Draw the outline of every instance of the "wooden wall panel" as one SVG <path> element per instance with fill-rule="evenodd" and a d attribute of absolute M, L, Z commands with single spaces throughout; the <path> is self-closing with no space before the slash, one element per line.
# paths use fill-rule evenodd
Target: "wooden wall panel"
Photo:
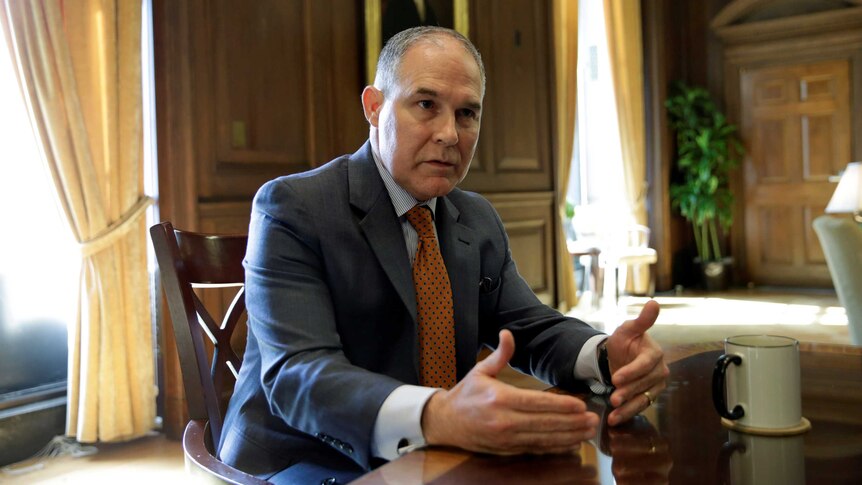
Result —
<path fill-rule="evenodd" d="M 295 68 L 295 61 L 304 57 L 309 32 L 305 23 L 301 2 L 251 1 L 245 9 L 231 9 L 231 4 L 222 0 L 214 3 L 218 6 L 213 36 L 216 83 L 215 103 L 216 107 L 216 157 L 220 162 L 249 163 L 277 163 L 310 166 L 307 119 L 295 116 L 290 112 L 295 108 L 294 97 L 299 95 L 300 99 L 310 99 L 308 81 L 302 70 Z M 254 75 L 238 75 L 234 73 L 254 73 Z M 258 68 L 265 61 L 266 69 Z"/>
<path fill-rule="evenodd" d="M 803 239 L 805 264 L 812 265 L 825 265 L 826 263 L 824 252 L 817 235 L 813 228 L 813 220 L 825 213 L 825 206 L 821 205 L 807 205 L 803 207 L 804 227 Z"/>
<path fill-rule="evenodd" d="M 341 154 L 354 152 L 367 138 L 367 129 L 358 95 L 364 85 L 361 0 L 265 0 L 250 2 L 223 0 L 153 0 L 153 15 L 160 219 L 173 221 L 175 227 L 204 232 L 247 233 L 252 197 L 265 181 L 281 175 L 303 171 L 320 165 Z M 184 397 L 167 315 L 162 311 L 160 335 L 164 367 L 162 387 L 165 406 L 165 430 L 169 436 L 179 437 L 185 424 Z M 228 297 L 218 292 L 205 298 L 216 303 Z"/>
<path fill-rule="evenodd" d="M 542 302 L 553 306 L 555 299 L 554 230 L 554 192 L 534 192 L 527 193 L 489 194 L 487 198 L 499 213 L 509 238 L 513 258 L 517 265 L 519 271 Z"/>
<path fill-rule="evenodd" d="M 359 12 L 357 1 L 316 2 L 309 0 L 269 0 L 244 4 L 241 9 L 231 0 L 219 0 L 200 7 L 212 21 L 200 27 L 197 33 L 203 46 L 209 46 L 208 55 L 202 57 L 201 87 L 196 105 L 201 127 L 202 160 L 208 160 L 199 172 L 200 197 L 210 199 L 248 197 L 266 180 L 285 174 L 304 171 L 322 164 L 339 155 L 354 151 L 367 135 L 367 126 L 361 112 L 359 94 L 363 85 L 361 31 L 356 19 Z"/>
<path fill-rule="evenodd" d="M 158 0 L 154 2 L 155 61 L 160 200 L 163 218 L 183 221 L 175 226 L 195 230 L 200 224 L 197 213 L 202 202 L 249 201 L 266 179 L 307 170 L 358 148 L 368 135 L 358 95 L 364 85 L 362 32 L 360 0 L 333 0 L 325 3 L 308 0 L 271 0 L 239 4 L 229 1 L 188 0 L 172 2 Z"/>
<path fill-rule="evenodd" d="M 487 85 L 483 109 L 481 133 L 476 155 L 469 173 L 462 186 L 467 189 L 485 193 L 542 190 L 553 190 L 553 165 L 551 157 L 550 118 L 551 88 L 549 62 L 550 58 L 549 2 L 518 0 L 472 0 L 471 5 L 470 36 L 483 57 L 487 73 Z"/>
<path fill-rule="evenodd" d="M 796 224 L 793 211 L 787 207 L 780 207 L 764 206 L 759 209 L 759 229 L 757 233 L 760 242 L 758 259 L 760 265 L 781 264 L 792 264 L 794 260 L 793 245 L 786 242 L 797 235 Z"/>
<path fill-rule="evenodd" d="M 247 234 L 248 230 L 249 218 L 251 210 L 251 201 L 241 201 L 239 202 L 205 202 L 200 204 L 200 232 L 211 233 L 236 234 Z"/>
<path fill-rule="evenodd" d="M 808 181 L 825 181 L 830 176 L 836 173 L 835 167 L 842 155 L 847 157 L 850 153 L 841 153 L 841 147 L 836 145 L 831 134 L 840 132 L 840 118 L 831 113 L 824 115 L 807 115 L 802 117 L 803 154 L 804 178 Z"/>
<path fill-rule="evenodd" d="M 755 140 L 751 145 L 751 156 L 762 161 L 756 168 L 757 172 L 757 178 L 763 182 L 778 182 L 789 181 L 785 162 L 794 152 L 786 153 L 785 148 L 789 136 L 794 130 L 782 119 L 763 119 L 756 127 L 757 133 L 753 139 Z M 798 140 L 798 136 L 791 139 Z"/>

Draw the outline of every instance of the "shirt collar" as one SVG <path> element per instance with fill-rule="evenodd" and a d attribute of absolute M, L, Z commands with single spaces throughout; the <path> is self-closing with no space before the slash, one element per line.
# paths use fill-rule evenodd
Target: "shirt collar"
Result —
<path fill-rule="evenodd" d="M 434 197 L 426 201 L 418 201 L 395 181 L 391 174 L 379 159 L 375 151 L 372 149 L 372 154 L 375 164 L 387 190 L 394 208 L 398 217 L 400 218 L 416 205 L 424 205 L 428 206 L 432 213 L 436 215 L 436 203 L 438 198 Z"/>

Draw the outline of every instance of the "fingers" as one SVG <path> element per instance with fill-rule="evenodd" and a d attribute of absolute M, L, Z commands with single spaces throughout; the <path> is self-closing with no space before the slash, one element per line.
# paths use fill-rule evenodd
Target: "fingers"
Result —
<path fill-rule="evenodd" d="M 526 412 L 571 413 L 582 413 L 586 411 L 586 404 L 581 400 L 572 396 L 556 394 L 541 391 L 512 388 L 506 388 L 507 394 L 498 398 L 507 406 L 514 410 Z"/>
<path fill-rule="evenodd" d="M 596 437 L 596 428 L 575 431 L 535 433 L 511 433 L 508 439 L 501 442 L 490 442 L 479 451 L 498 454 L 562 454 L 576 452 L 580 447 L 581 443 Z"/>
<path fill-rule="evenodd" d="M 617 407 L 648 390 L 654 397 L 662 390 L 666 387 L 666 378 L 669 372 L 666 365 L 662 362 L 656 366 L 646 375 L 630 384 L 616 388 L 611 395 L 610 401 L 613 406 Z"/>
<path fill-rule="evenodd" d="M 608 418 L 609 424 L 616 425 L 629 419 L 650 405 L 649 399 L 643 394 L 648 391 L 654 400 L 659 393 L 666 388 L 666 379 L 669 374 L 669 370 L 660 351 L 657 352 L 643 352 L 636 357 L 634 361 L 619 371 L 620 377 L 614 376 L 614 382 L 625 382 L 614 390 L 610 397 L 611 405 L 617 408 Z"/>
<path fill-rule="evenodd" d="M 646 409 L 650 406 L 650 402 L 644 394 L 640 394 L 630 399 L 610 413 L 607 423 L 611 426 L 615 426 L 627 421 Z"/>
<path fill-rule="evenodd" d="M 643 342 L 640 352 L 636 354 L 632 360 L 615 371 L 612 377 L 612 381 L 615 386 L 619 388 L 643 378 L 650 373 L 657 367 L 664 366 L 663 357 L 663 353 L 660 348 L 648 335 L 644 335 Z"/>
<path fill-rule="evenodd" d="M 659 314 L 659 304 L 654 300 L 649 300 L 644 306 L 637 318 L 624 322 L 616 332 L 622 332 L 626 337 L 631 338 L 644 333 L 654 324 Z"/>
<path fill-rule="evenodd" d="M 657 303 L 651 300 L 644 307 L 637 318 L 627 321 L 608 338 L 608 355 L 613 373 L 612 381 L 616 388 L 610 398 L 611 405 L 616 408 L 608 417 L 608 423 L 613 426 L 630 419 L 650 405 L 649 400 L 643 393 L 648 391 L 654 397 L 666 387 L 666 381 L 669 371 L 665 364 L 661 347 L 646 333 L 658 317 L 659 307 Z"/>
<path fill-rule="evenodd" d="M 471 372 L 478 372 L 495 378 L 503 368 L 504 369 L 513 355 L 515 347 L 514 338 L 509 330 L 502 330 L 499 334 L 499 343 L 496 349 L 490 355 L 475 366 Z"/>
<path fill-rule="evenodd" d="M 595 437 L 599 420 L 595 413 L 563 414 L 530 413 L 512 412 L 497 415 L 493 421 L 488 423 L 489 435 L 479 435 L 478 450 L 491 453 L 504 454 L 524 453 L 541 454 L 566 453 L 576 451 L 582 442 Z"/>
<path fill-rule="evenodd" d="M 512 412 L 501 413 L 495 418 L 496 422 L 491 423 L 500 433 L 515 433 L 525 436 L 537 434 L 549 434 L 583 432 L 594 432 L 599 423 L 599 418 L 597 414 L 591 412 L 577 413 L 533 413 L 512 411 Z"/>
<path fill-rule="evenodd" d="M 656 380 L 650 380 L 656 384 L 644 388 L 639 386 L 633 389 L 623 390 L 624 395 L 616 395 L 617 391 L 611 396 L 612 406 L 615 399 L 621 403 L 608 417 L 608 425 L 615 426 L 629 420 L 652 405 L 666 386 L 665 378 L 661 378 Z M 645 393 L 649 393 L 648 397 Z"/>
<path fill-rule="evenodd" d="M 494 361 L 479 371 L 470 373 L 450 391 L 438 391 L 430 398 L 423 411 L 422 420 L 423 433 L 429 444 L 457 446 L 468 450 L 499 454 L 532 453 L 543 454 L 575 451 L 581 442 L 595 436 L 599 418 L 595 413 L 586 412 L 586 404 L 577 397 L 516 388 L 503 383 L 482 372 L 495 370 L 512 347 L 505 341 L 512 335 L 501 335 L 502 342 Z"/>

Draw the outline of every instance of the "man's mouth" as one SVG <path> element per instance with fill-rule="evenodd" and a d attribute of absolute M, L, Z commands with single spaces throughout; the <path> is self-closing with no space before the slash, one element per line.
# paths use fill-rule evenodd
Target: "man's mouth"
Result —
<path fill-rule="evenodd" d="M 430 164 L 437 167 L 445 167 L 454 166 L 455 162 L 445 160 L 441 160 L 437 159 L 435 160 L 429 160 L 425 161 L 425 163 Z"/>

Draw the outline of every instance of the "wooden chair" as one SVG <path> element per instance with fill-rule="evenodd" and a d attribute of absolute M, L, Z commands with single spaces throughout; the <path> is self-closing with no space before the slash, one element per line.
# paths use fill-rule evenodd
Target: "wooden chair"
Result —
<path fill-rule="evenodd" d="M 600 264 L 601 249 L 591 243 L 584 244 L 578 241 L 570 240 L 567 243 L 567 249 L 573 260 L 573 266 L 576 267 L 576 263 L 581 263 L 588 257 L 586 264 L 584 264 L 585 270 L 583 286 L 585 291 L 589 289 L 591 301 L 590 307 L 594 311 L 599 310 L 602 296 L 603 296 L 603 270 Z"/>
<path fill-rule="evenodd" d="M 624 234 L 614 235 L 616 244 L 601 253 L 604 268 L 614 268 L 615 304 L 619 303 L 620 287 L 620 271 L 626 271 L 632 266 L 647 265 L 649 276 L 647 294 L 651 299 L 655 293 L 655 281 L 656 271 L 653 267 L 657 262 L 657 251 L 649 247 L 650 229 L 646 226 L 635 224 L 625 228 Z"/>
<path fill-rule="evenodd" d="M 268 483 L 229 466 L 216 458 L 215 450 L 221 436 L 224 413 L 241 365 L 241 360 L 231 347 L 231 338 L 245 312 L 243 259 L 246 250 L 247 235 L 211 235 L 175 230 L 169 221 L 151 226 L 150 232 L 173 325 L 190 419 L 183 436 L 186 469 L 191 473 L 200 475 L 212 482 L 240 484 L 264 484 Z M 238 290 L 221 323 L 217 323 L 192 288 L 230 288 L 235 286 Z M 208 338 L 214 348 L 211 354 L 203 338 Z"/>

